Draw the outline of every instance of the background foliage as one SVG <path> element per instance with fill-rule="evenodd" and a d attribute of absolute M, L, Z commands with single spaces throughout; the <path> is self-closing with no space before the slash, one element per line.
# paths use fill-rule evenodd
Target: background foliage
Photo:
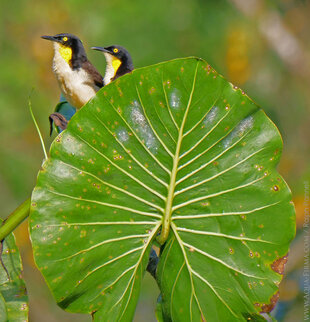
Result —
<path fill-rule="evenodd" d="M 105 62 L 100 54 L 89 50 L 91 46 L 118 44 L 125 46 L 131 53 L 136 67 L 144 66 L 178 57 L 193 55 L 204 58 L 219 72 L 232 82 L 245 90 L 266 112 L 280 129 L 284 142 L 284 150 L 279 170 L 292 189 L 297 211 L 297 224 L 300 229 L 303 223 L 303 183 L 310 175 L 309 156 L 309 106 L 310 96 L 309 51 L 310 5 L 308 1 L 296 0 L 269 1 L 265 0 L 226 0 L 214 1 L 192 0 L 159 0 L 155 2 L 117 0 L 111 1 L 61 0 L 41 2 L 33 0 L 17 0 L 9 2 L 3 0 L 0 5 L 0 114 L 0 199 L 3 218 L 29 195 L 34 184 L 43 155 L 27 106 L 27 99 L 33 87 L 32 101 L 34 110 L 48 145 L 52 142 L 48 137 L 48 116 L 58 102 L 59 92 L 51 67 L 52 51 L 51 44 L 40 39 L 40 35 L 71 32 L 81 37 L 92 61 L 103 74 Z M 22 252 L 26 280 L 30 295 L 30 316 L 32 321 L 40 321 L 44 315 L 44 321 L 78 321 L 76 316 L 61 312 L 52 301 L 48 291 L 34 267 L 25 224 L 17 233 L 18 244 L 23 245 Z M 292 248 L 286 280 L 281 284 L 283 301 L 278 314 L 286 311 L 284 321 L 302 320 L 302 299 L 300 291 L 303 254 L 302 236 L 300 232 Z M 156 285 L 147 277 L 144 294 L 136 315 L 136 321 L 152 320 L 157 292 Z M 87 321 L 88 317 L 81 317 L 80 321 Z"/>
<path fill-rule="evenodd" d="M 16 245 L 15 238 L 13 234 L 8 235 L 3 244 L 2 257 L 3 264 L 0 265 L 0 322 L 15 321 L 26 321 L 28 314 L 28 301 L 25 284 L 22 278 L 22 265 L 19 251 Z"/>

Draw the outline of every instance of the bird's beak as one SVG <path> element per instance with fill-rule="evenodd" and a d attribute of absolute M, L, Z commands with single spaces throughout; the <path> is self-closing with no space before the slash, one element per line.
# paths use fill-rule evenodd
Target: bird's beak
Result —
<path fill-rule="evenodd" d="M 111 52 L 105 48 L 103 47 L 91 47 L 91 49 L 99 51 L 106 53 L 112 54 L 111 53 Z"/>
<path fill-rule="evenodd" d="M 43 35 L 42 37 L 41 35 L 41 38 L 52 41 L 58 42 L 58 39 L 53 36 L 47 36 Z"/>

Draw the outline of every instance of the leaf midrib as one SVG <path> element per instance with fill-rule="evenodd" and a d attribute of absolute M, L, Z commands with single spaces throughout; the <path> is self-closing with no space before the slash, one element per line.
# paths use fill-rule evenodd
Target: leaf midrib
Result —
<path fill-rule="evenodd" d="M 171 172 L 169 185 L 168 188 L 168 193 L 166 201 L 166 205 L 163 218 L 161 234 L 158 238 L 158 242 L 163 245 L 167 239 L 169 234 L 169 230 L 171 221 L 172 207 L 174 197 L 174 193 L 176 184 L 176 178 L 178 170 L 178 166 L 180 158 L 180 152 L 183 136 L 184 127 L 186 122 L 187 117 L 191 104 L 196 82 L 198 67 L 198 63 L 197 63 L 194 76 L 192 89 L 190 94 L 189 99 L 183 118 L 182 123 L 180 127 L 178 138 L 176 146 L 176 151 L 173 158 L 173 167 Z"/>

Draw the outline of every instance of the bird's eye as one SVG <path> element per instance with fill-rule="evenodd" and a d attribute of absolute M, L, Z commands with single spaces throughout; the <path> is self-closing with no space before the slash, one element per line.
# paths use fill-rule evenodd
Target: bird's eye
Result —
<path fill-rule="evenodd" d="M 114 48 L 113 51 L 114 53 L 118 53 L 119 50 L 116 48 Z"/>
<path fill-rule="evenodd" d="M 65 43 L 68 39 L 66 36 L 62 38 L 62 39 Z"/>

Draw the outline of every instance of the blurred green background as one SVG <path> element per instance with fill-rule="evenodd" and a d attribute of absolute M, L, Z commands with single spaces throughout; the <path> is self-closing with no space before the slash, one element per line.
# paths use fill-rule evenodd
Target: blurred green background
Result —
<path fill-rule="evenodd" d="M 58 101 L 60 92 L 51 69 L 53 51 L 50 43 L 41 39 L 40 36 L 66 32 L 74 33 L 82 39 L 90 60 L 104 74 L 104 57 L 100 53 L 89 50 L 91 46 L 123 45 L 131 52 L 136 68 L 179 57 L 192 56 L 202 57 L 229 80 L 246 91 L 249 96 L 261 106 L 278 127 L 283 137 L 284 148 L 279 170 L 291 188 L 297 212 L 297 237 L 292 246 L 285 278 L 281 286 L 281 302 L 274 311 L 280 321 L 303 321 L 302 279 L 303 257 L 303 240 L 302 231 L 304 207 L 304 186 L 310 175 L 309 157 L 310 153 L 310 89 L 310 2 L 305 0 L 162 0 L 153 1 L 133 0 L 94 1 L 78 0 L 59 1 L 14 0 L 1 2 L 0 7 L 0 189 L 1 217 L 5 217 L 31 194 L 44 155 L 28 109 L 28 100 L 30 93 L 34 112 L 48 146 L 50 145 L 48 116 L 53 110 Z M 34 265 L 27 230 L 26 222 L 16 232 L 23 258 L 26 282 L 30 298 L 30 322 L 79 321 L 90 321 L 90 317 L 74 315 L 61 311 L 53 301 L 46 285 Z M 157 287 L 147 274 L 144 287 L 134 321 L 155 321 L 154 310 L 158 293 Z"/>

